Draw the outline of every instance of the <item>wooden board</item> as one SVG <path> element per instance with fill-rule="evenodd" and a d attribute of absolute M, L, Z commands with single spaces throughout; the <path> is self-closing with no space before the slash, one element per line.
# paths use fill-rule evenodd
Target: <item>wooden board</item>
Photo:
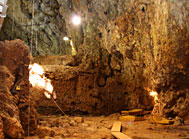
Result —
<path fill-rule="evenodd" d="M 150 120 L 152 124 L 153 123 L 166 125 L 175 123 L 174 122 L 174 120 L 169 120 L 159 116 L 152 116 Z"/>
<path fill-rule="evenodd" d="M 111 132 L 112 135 L 118 139 L 133 139 L 128 136 L 120 132 Z"/>
<path fill-rule="evenodd" d="M 111 130 L 111 132 L 120 132 L 121 128 L 121 122 L 117 121 L 116 123 L 115 121 Z"/>
<path fill-rule="evenodd" d="M 143 115 L 146 115 L 151 114 L 152 111 L 145 111 L 144 110 Z"/>
<path fill-rule="evenodd" d="M 119 120 L 120 119 L 122 121 L 143 121 L 144 119 L 144 117 L 137 117 L 129 115 L 125 116 L 120 116 Z"/>
<path fill-rule="evenodd" d="M 126 111 L 121 111 L 121 114 L 126 115 L 136 115 L 134 116 L 138 115 L 142 115 L 143 113 L 143 109 L 132 109 L 134 110 Z"/>

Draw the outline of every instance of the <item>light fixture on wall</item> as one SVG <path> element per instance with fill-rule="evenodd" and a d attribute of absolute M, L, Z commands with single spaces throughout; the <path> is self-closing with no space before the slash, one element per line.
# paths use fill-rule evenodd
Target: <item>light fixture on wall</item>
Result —
<path fill-rule="evenodd" d="M 77 15 L 73 15 L 72 18 L 72 22 L 74 25 L 78 25 L 81 24 L 81 17 Z"/>
<path fill-rule="evenodd" d="M 66 36 L 64 37 L 63 38 L 64 41 L 68 41 L 69 39 L 70 38 Z"/>

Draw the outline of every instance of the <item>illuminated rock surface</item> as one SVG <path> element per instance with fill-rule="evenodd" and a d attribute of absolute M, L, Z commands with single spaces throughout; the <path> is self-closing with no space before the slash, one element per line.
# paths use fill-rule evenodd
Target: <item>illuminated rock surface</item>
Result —
<path fill-rule="evenodd" d="M 75 57 L 75 65 L 79 65 L 79 67 L 62 68 L 55 65 L 60 65 L 57 59 L 48 71 L 56 76 L 61 76 L 61 79 L 57 78 L 54 82 L 55 88 L 57 92 L 60 96 L 58 101 L 65 110 L 71 112 L 77 110 L 82 113 L 93 113 L 98 114 L 115 112 L 124 108 L 128 109 L 139 108 L 143 108 L 148 109 L 152 108 L 152 100 L 149 99 L 149 90 L 157 91 L 160 95 L 160 99 L 165 106 L 164 113 L 173 117 L 177 115 L 184 117 L 188 115 L 188 97 L 189 72 L 188 65 L 189 54 L 188 9 L 189 2 L 185 0 L 181 1 L 158 1 L 154 2 L 150 1 L 124 1 L 113 2 L 107 1 L 94 1 L 89 2 L 85 1 L 73 1 L 73 3 L 58 1 L 59 11 L 65 21 L 67 29 L 75 45 L 77 45 L 78 53 Z M 80 27 L 75 27 L 69 22 L 69 18 L 73 10 L 82 16 L 82 23 Z M 40 64 L 43 64 L 43 60 L 41 60 Z"/>
<path fill-rule="evenodd" d="M 28 99 L 29 91 L 29 84 L 28 77 L 29 79 L 28 67 L 30 60 L 30 56 L 28 47 L 22 42 L 24 41 L 16 40 L 14 41 L 10 41 L 0 42 L 0 55 L 1 53 L 0 62 L 0 105 L 0 114 L 1 124 L 0 124 L 3 129 L 1 129 L 0 130 L 4 132 L 7 137 L 16 138 L 20 137 L 24 130 L 26 135 L 28 131 L 28 122 L 30 122 L 30 132 L 32 133 L 37 127 L 37 121 L 36 112 L 31 101 L 29 104 L 29 98 Z M 28 110 L 29 110 L 29 105 L 30 103 L 30 112 Z M 20 89 L 15 89 L 19 86 Z M 30 113 L 30 118 L 28 114 Z M 0 136 L 2 136 L 1 131 Z"/>
<path fill-rule="evenodd" d="M 34 56 L 43 55 L 62 55 L 60 56 L 49 56 L 44 59 L 36 56 L 35 61 L 40 63 L 47 71 L 46 76 L 52 80 L 57 96 L 57 102 L 64 111 L 69 114 L 92 114 L 96 115 L 113 113 L 125 109 L 143 108 L 144 109 L 152 109 L 153 105 L 153 98 L 148 97 L 150 90 L 157 91 L 164 106 L 163 112 L 165 116 L 172 117 L 179 116 L 183 118 L 188 117 L 189 109 L 189 85 L 189 21 L 188 17 L 189 13 L 189 4 L 188 0 L 172 0 L 168 1 L 162 0 L 157 1 L 151 0 L 132 0 L 121 0 L 115 1 L 101 0 L 103 1 L 95 0 L 90 1 L 86 0 L 64 0 L 36 0 L 34 6 L 34 25 L 32 29 L 32 1 L 20 0 L 15 1 L 9 1 L 8 15 L 4 23 L 4 27 L 0 35 L 0 40 L 20 38 L 32 48 L 32 52 Z M 44 114 L 60 113 L 55 105 L 47 99 L 45 99 L 42 93 L 32 88 L 32 95 L 36 102 L 36 107 L 38 111 Z M 81 26 L 74 26 L 69 19 L 76 13 L 82 17 Z M 64 36 L 70 37 L 77 51 L 77 55 L 66 57 L 66 54 L 72 54 L 72 49 L 69 42 L 63 41 Z M 33 28 L 33 37 L 31 38 Z"/>

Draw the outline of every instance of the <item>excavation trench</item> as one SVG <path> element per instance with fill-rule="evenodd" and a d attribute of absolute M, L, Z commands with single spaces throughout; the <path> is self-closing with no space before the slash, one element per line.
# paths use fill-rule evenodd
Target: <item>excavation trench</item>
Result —
<path fill-rule="evenodd" d="M 132 110 L 134 109 L 153 110 L 153 114 L 159 113 L 162 117 L 175 120 L 176 125 L 160 126 L 153 125 L 147 120 L 141 122 L 125 121 L 122 123 L 128 135 L 134 138 L 188 138 L 189 100 L 189 21 L 188 17 L 189 13 L 189 0 L 139 0 L 120 0 L 114 1 L 108 0 L 104 1 L 94 0 L 90 1 L 86 0 L 74 0 L 70 1 L 52 0 L 34 0 L 36 1 L 18 0 L 15 1 L 9 0 L 6 16 L 0 34 L 0 138 L 20 138 L 20 136 L 34 136 L 34 138 L 59 138 L 84 138 L 97 139 L 112 138 L 110 131 L 112 123 L 119 119 L 121 110 Z M 31 83 L 29 83 L 29 64 L 37 63 L 44 69 L 44 73 L 39 76 L 48 81 L 45 84 L 52 83 L 49 90 L 41 88 L 44 84 L 37 88 Z M 158 97 L 157 103 L 150 94 L 152 91 L 156 92 Z M 75 13 L 80 22 L 72 22 L 72 18 Z M 60 109 L 66 113 L 68 117 L 62 115 Z M 1 4 L 0 10 L 5 7 Z"/>

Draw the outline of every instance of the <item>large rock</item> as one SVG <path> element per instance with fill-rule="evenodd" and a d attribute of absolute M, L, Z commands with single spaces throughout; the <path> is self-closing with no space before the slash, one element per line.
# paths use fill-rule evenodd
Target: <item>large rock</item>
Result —
<path fill-rule="evenodd" d="M 1 95 L 0 100 L 1 105 L 0 106 L 0 116 L 1 122 L 3 125 L 3 132 L 7 136 L 12 138 L 16 138 L 20 137 L 23 133 L 23 129 L 27 135 L 27 132 L 33 133 L 37 127 L 36 119 L 36 113 L 32 103 L 29 102 L 29 80 L 28 82 L 29 77 L 28 68 L 30 60 L 30 56 L 28 47 L 20 40 L 16 40 L 14 41 L 10 41 L 0 42 L 0 50 L 1 54 L 0 61 L 0 97 Z M 28 122 L 29 124 L 30 129 L 28 129 Z M 16 88 L 21 88 L 19 89 Z"/>
<path fill-rule="evenodd" d="M 52 80 L 52 83 L 57 96 L 56 102 L 61 108 L 64 111 L 68 114 L 91 114 L 96 115 L 105 114 L 109 114 L 113 112 L 119 112 L 120 110 L 125 109 L 129 104 L 129 108 L 135 108 L 139 106 L 145 108 L 150 108 L 150 100 L 147 95 L 139 101 L 136 94 L 132 96 L 126 93 L 124 87 L 121 82 L 114 78 L 108 78 L 98 71 L 90 70 L 92 71 L 87 71 L 82 67 L 72 67 L 56 65 L 42 65 L 46 72 L 46 76 Z M 31 90 L 32 98 L 36 101 L 35 105 L 39 113 L 44 114 L 56 114 L 61 112 L 52 100 L 46 99 L 42 92 L 33 88 Z M 146 98 L 147 104 L 142 103 L 144 98 Z"/>
<path fill-rule="evenodd" d="M 20 0 L 16 1 L 8 1 L 9 8 L 8 9 L 6 18 L 1 31 L 0 40 L 11 40 L 15 39 L 20 38 L 26 43 L 30 46 L 32 54 L 34 55 L 61 54 L 71 54 L 71 48 L 70 44 L 64 41 L 63 42 L 63 37 L 68 35 L 66 30 L 67 30 L 65 26 L 65 22 L 62 16 L 58 13 L 59 6 L 56 0 L 47 1 L 43 0 L 36 0 L 34 6 L 32 2 L 32 1 L 23 0 Z"/>
<path fill-rule="evenodd" d="M 36 132 L 36 136 L 37 135 L 41 138 L 45 138 L 47 136 L 53 137 L 55 133 L 51 128 L 47 127 L 39 127 Z"/>
<path fill-rule="evenodd" d="M 17 107 L 13 97 L 11 94 L 10 90 L 14 83 L 15 78 L 13 77 L 9 71 L 6 66 L 0 66 L 0 78 L 1 76 L 0 82 L 1 86 L 0 93 L 0 110 L 1 128 L 2 128 L 1 131 L 2 131 L 1 134 L 4 133 L 10 137 L 15 138 L 21 136 L 22 132 L 22 127 L 20 123 L 20 120 L 18 107 Z"/>

